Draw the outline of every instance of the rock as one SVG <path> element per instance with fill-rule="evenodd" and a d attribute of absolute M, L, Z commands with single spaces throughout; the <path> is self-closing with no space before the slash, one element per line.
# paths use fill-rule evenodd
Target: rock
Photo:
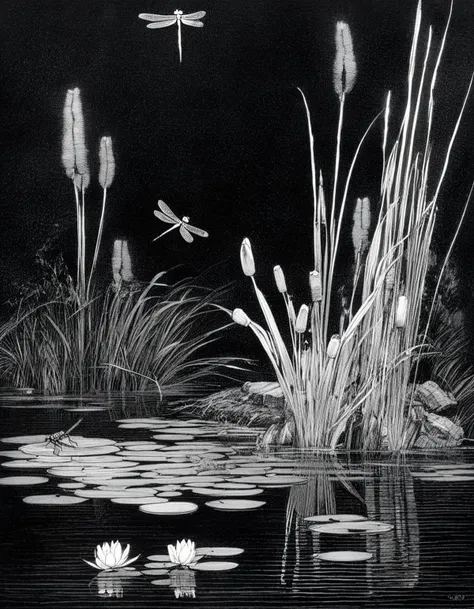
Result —
<path fill-rule="evenodd" d="M 446 417 L 422 410 L 418 408 L 416 414 L 417 421 L 421 421 L 421 428 L 420 433 L 414 445 L 417 448 L 426 449 L 445 448 L 459 446 L 462 442 L 464 438 L 464 432 L 461 427 Z"/>
<path fill-rule="evenodd" d="M 282 390 L 277 382 L 264 382 L 246 382 L 242 388 L 243 392 L 247 393 L 256 398 L 258 404 L 276 407 L 283 407 L 285 403 Z"/>
<path fill-rule="evenodd" d="M 429 412 L 438 413 L 446 411 L 453 407 L 457 406 L 457 402 L 453 395 L 444 391 L 433 381 L 428 381 L 420 385 L 417 386 L 415 392 L 415 399 L 421 402 L 424 408 Z"/>

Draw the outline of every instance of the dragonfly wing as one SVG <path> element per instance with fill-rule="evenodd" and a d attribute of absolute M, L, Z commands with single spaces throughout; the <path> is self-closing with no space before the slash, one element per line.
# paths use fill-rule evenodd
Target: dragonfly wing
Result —
<path fill-rule="evenodd" d="M 153 29 L 157 29 L 164 28 L 174 25 L 176 23 L 176 19 L 174 18 L 172 19 L 168 19 L 167 21 L 163 21 L 151 23 L 147 24 L 147 28 Z"/>
<path fill-rule="evenodd" d="M 203 27 L 204 25 L 205 24 L 201 21 L 190 20 L 183 18 L 181 20 L 183 24 L 190 26 L 197 27 Z"/>
<path fill-rule="evenodd" d="M 176 224 L 176 222 L 161 212 L 157 210 L 154 210 L 154 215 L 159 219 L 164 222 L 172 224 Z"/>
<path fill-rule="evenodd" d="M 164 15 L 156 14 L 142 13 L 137 16 L 141 19 L 154 22 L 165 21 L 176 19 L 173 15 Z"/>
<path fill-rule="evenodd" d="M 210 235 L 204 230 L 188 224 L 187 223 L 185 229 L 190 232 L 202 237 L 207 237 Z"/>
<path fill-rule="evenodd" d="M 206 14 L 206 12 L 204 11 L 199 11 L 193 13 L 182 15 L 182 19 L 193 20 L 199 19 L 203 18 Z"/>
<path fill-rule="evenodd" d="M 179 231 L 184 240 L 189 243 L 193 242 L 194 240 L 192 236 L 185 226 L 182 224 L 180 227 Z"/>
<path fill-rule="evenodd" d="M 175 223 L 180 223 L 181 221 L 174 213 L 164 201 L 160 200 L 159 199 L 158 204 L 158 205 L 163 213 L 171 220 Z"/>

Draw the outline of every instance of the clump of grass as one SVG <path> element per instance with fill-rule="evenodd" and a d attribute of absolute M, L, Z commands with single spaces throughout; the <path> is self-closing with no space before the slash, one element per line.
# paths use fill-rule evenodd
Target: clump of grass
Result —
<path fill-rule="evenodd" d="M 245 238 L 240 249 L 243 273 L 250 277 L 267 327 L 260 326 L 239 308 L 232 313 L 234 321 L 251 329 L 257 337 L 272 365 L 286 401 L 288 414 L 295 426 L 294 443 L 301 447 L 335 448 L 341 444 L 369 450 L 380 449 L 385 442 L 391 450 L 406 449 L 414 439 L 411 407 L 407 402 L 407 392 L 416 357 L 420 350 L 420 313 L 439 194 L 471 84 L 458 116 L 451 138 L 444 153 L 444 161 L 440 175 L 433 179 L 430 163 L 433 144 L 432 135 L 435 85 L 446 38 L 450 16 L 430 77 L 432 34 L 430 27 L 425 50 L 420 51 L 421 2 L 418 6 L 408 69 L 407 92 L 403 120 L 395 135 L 390 127 L 391 95 L 387 97 L 385 109 L 372 121 L 359 142 L 344 182 L 340 188 L 340 156 L 346 96 L 353 88 L 357 71 L 348 24 L 338 23 L 336 29 L 336 58 L 334 64 L 334 88 L 339 100 L 339 114 L 331 204 L 328 215 L 322 175 L 316 171 L 310 110 L 304 93 L 300 90 L 305 105 L 310 143 L 313 192 L 313 235 L 314 267 L 309 276 L 311 303 L 301 307 L 297 316 L 280 267 L 275 272 L 277 287 L 282 294 L 290 329 L 289 345 L 285 343 L 269 304 L 255 282 L 256 269 L 250 242 Z M 354 211 L 352 235 L 355 255 L 351 296 L 341 296 L 338 334 L 332 332 L 330 321 L 335 299 L 334 280 L 351 179 L 366 136 L 381 114 L 384 120 L 382 155 L 383 164 L 378 215 L 373 213 L 367 197 L 358 198 Z M 378 217 L 369 243 L 370 222 L 374 214 Z"/>

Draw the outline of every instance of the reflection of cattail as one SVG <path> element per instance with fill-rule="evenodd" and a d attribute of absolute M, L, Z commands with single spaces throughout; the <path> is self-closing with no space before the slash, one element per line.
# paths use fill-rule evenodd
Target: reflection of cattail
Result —
<path fill-rule="evenodd" d="M 275 266 L 273 270 L 274 272 L 274 276 L 276 285 L 279 292 L 283 294 L 287 292 L 287 289 L 285 277 L 283 271 L 280 266 Z"/>
<path fill-rule="evenodd" d="M 397 328 L 403 328 L 406 326 L 407 318 L 408 300 L 406 296 L 399 296 L 397 304 L 395 319 L 395 324 Z"/>
<path fill-rule="evenodd" d="M 336 34 L 335 38 L 336 46 L 336 56 L 334 61 L 333 74 L 333 80 L 335 91 L 340 97 L 350 92 L 354 86 L 357 74 L 357 68 L 350 29 L 347 23 L 341 21 L 336 23 Z"/>
<path fill-rule="evenodd" d="M 339 335 L 333 335 L 331 338 L 327 348 L 327 355 L 330 359 L 334 359 L 336 357 L 339 350 L 340 344 L 340 339 Z"/>
<path fill-rule="evenodd" d="M 368 233 L 371 221 L 370 200 L 366 197 L 362 199 L 358 198 L 353 216 L 352 238 L 355 255 L 362 252 L 367 248 L 368 242 Z"/>
<path fill-rule="evenodd" d="M 240 325 L 241 325 L 246 327 L 250 325 L 251 321 L 247 314 L 241 309 L 239 308 L 235 308 L 232 314 L 232 317 L 233 321 Z"/>
<path fill-rule="evenodd" d="M 80 90 L 76 88 L 67 92 L 63 114 L 63 139 L 62 160 L 67 176 L 74 180 L 76 187 L 84 190 L 88 187 L 90 179 L 89 170 L 87 160 L 87 151 L 85 141 L 84 121 L 80 96 Z"/>
<path fill-rule="evenodd" d="M 307 305 L 303 304 L 300 308 L 296 321 L 295 326 L 295 331 L 298 333 L 304 333 L 307 329 L 309 309 Z"/>
<path fill-rule="evenodd" d="M 99 178 L 99 182 L 103 189 L 110 187 L 114 178 L 115 172 L 115 163 L 112 145 L 112 138 L 105 136 L 101 138 L 99 155 L 100 161 Z"/>
<path fill-rule="evenodd" d="M 312 299 L 313 302 L 318 302 L 322 300 L 322 284 L 320 274 L 318 271 L 315 270 L 310 272 L 309 276 L 309 280 Z"/>
<path fill-rule="evenodd" d="M 132 268 L 132 263 L 127 240 L 117 239 L 114 242 L 112 258 L 112 270 L 114 282 L 117 286 L 121 282 L 131 282 L 134 278 Z"/>
<path fill-rule="evenodd" d="M 241 264 L 243 271 L 246 276 L 253 276 L 255 273 L 255 265 L 251 245 L 249 239 L 245 238 L 242 243 L 240 253 L 241 260 Z"/>

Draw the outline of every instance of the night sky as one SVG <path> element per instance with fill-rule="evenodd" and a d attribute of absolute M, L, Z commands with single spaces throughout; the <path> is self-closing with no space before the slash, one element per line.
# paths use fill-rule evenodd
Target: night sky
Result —
<path fill-rule="evenodd" d="M 137 275 L 144 280 L 153 272 L 181 264 L 184 275 L 207 271 L 207 280 L 216 285 L 241 279 L 238 257 L 242 237 L 251 238 L 262 282 L 269 281 L 272 265 L 279 263 L 288 271 L 295 292 L 304 297 L 306 277 L 311 267 L 311 224 L 312 202 L 309 155 L 305 113 L 296 85 L 306 92 L 312 112 L 316 144 L 316 162 L 331 183 L 338 103 L 331 84 L 335 22 L 343 18 L 351 27 L 359 73 L 356 87 L 348 97 L 343 148 L 343 168 L 369 122 L 383 106 L 385 93 L 390 88 L 401 109 L 416 5 L 416 0 L 181 0 L 2 0 L 0 4 L 0 181 L 1 229 L 0 252 L 0 303 L 12 295 L 12 282 L 28 277 L 36 251 L 55 229 L 69 260 L 74 263 L 75 210 L 72 186 L 61 166 L 62 110 L 67 88 L 81 88 L 93 185 L 87 193 L 88 235 L 91 244 L 100 211 L 101 191 L 97 184 L 99 138 L 105 134 L 113 137 L 117 166 L 116 177 L 109 194 L 102 271 L 106 273 L 113 238 L 129 238 Z M 455 0 L 454 14 L 439 82 L 435 142 L 442 156 L 474 66 L 474 1 Z M 474 177 L 474 99 L 470 100 L 442 193 L 437 242 L 440 247 L 450 238 Z M 187 12 L 207 10 L 204 29 L 183 27 L 183 63 L 179 65 L 176 27 L 151 31 L 138 16 L 139 12 L 172 13 L 177 7 Z M 376 199 L 379 178 L 381 129 L 376 128 L 368 141 L 354 179 L 351 200 L 360 195 Z M 189 215 L 193 223 L 209 231 L 211 237 L 186 244 L 176 231 L 152 244 L 153 238 L 166 227 L 152 216 L 160 197 L 180 216 Z M 474 201 L 461 235 L 457 252 L 466 287 L 472 282 Z M 436 49 L 449 8 L 448 0 L 424 1 L 424 37 L 429 23 L 433 24 Z"/>

